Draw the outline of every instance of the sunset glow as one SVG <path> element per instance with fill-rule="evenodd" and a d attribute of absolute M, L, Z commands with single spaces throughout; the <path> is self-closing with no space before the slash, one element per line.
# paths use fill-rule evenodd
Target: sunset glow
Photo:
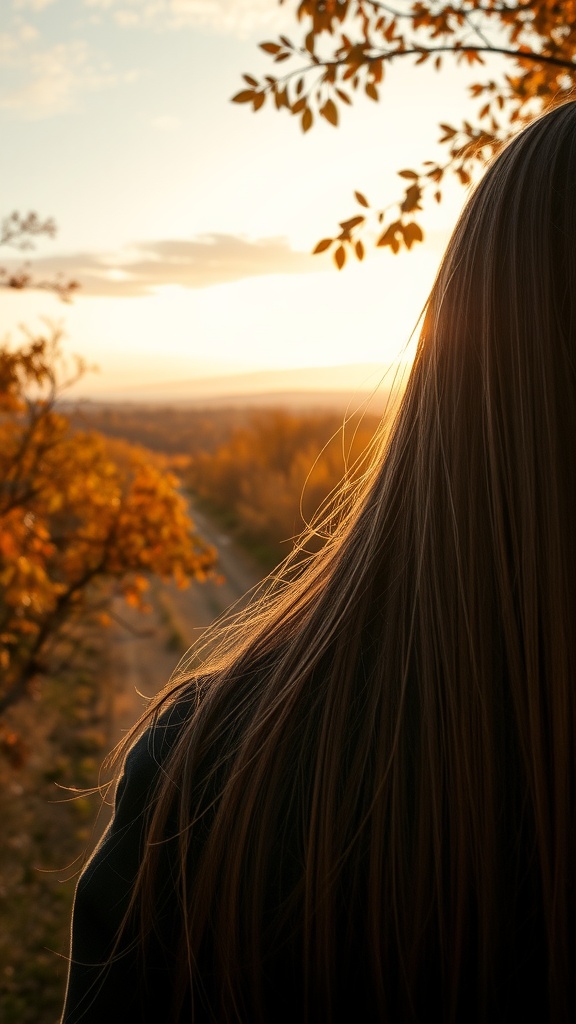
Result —
<path fill-rule="evenodd" d="M 336 130 L 324 122 L 304 137 L 296 124 L 272 109 L 254 114 L 229 102 L 244 73 L 265 67 L 257 42 L 284 28 L 293 14 L 271 0 L 217 0 L 200 3 L 100 2 L 96 0 L 13 0 L 1 37 L 0 114 L 6 144 L 0 156 L 4 211 L 36 209 L 58 221 L 57 240 L 40 242 L 32 256 L 41 273 L 78 277 L 83 289 L 69 308 L 45 293 L 0 294 L 3 329 L 16 339 L 19 322 L 35 328 L 43 317 L 63 323 L 66 347 L 100 368 L 81 385 L 85 394 L 112 394 L 120 388 L 254 370 L 389 361 L 410 356 L 407 346 L 465 192 L 448 189 L 442 206 L 425 214 L 426 244 L 398 256 L 380 250 L 338 274 L 329 255 L 310 256 L 314 244 L 355 211 L 355 187 L 381 202 L 399 196 L 398 170 L 436 155 L 437 119 L 459 118 L 470 74 L 462 71 L 435 72 L 406 66 L 392 69 L 381 104 L 361 100 Z"/>

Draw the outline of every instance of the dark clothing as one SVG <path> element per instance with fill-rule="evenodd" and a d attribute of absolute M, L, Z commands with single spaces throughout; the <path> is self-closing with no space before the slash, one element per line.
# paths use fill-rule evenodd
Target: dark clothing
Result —
<path fill-rule="evenodd" d="M 116 936 L 128 908 L 131 892 L 143 853 L 143 835 L 147 812 L 161 769 L 190 709 L 189 701 L 169 709 L 156 725 L 145 732 L 129 752 L 122 777 L 117 787 L 114 817 L 101 842 L 79 879 L 74 902 L 70 972 L 62 1024 L 110 1024 L 121 1020 L 126 1024 L 134 1021 L 156 1023 L 165 1019 L 170 976 L 169 938 L 175 926 L 173 901 L 162 923 L 161 941 L 157 936 L 152 967 L 147 965 L 145 980 L 140 969 L 136 935 L 127 930 L 123 936 L 121 948 L 113 956 Z M 163 855 L 168 859 L 171 851 L 167 848 Z"/>
<path fill-rule="evenodd" d="M 74 902 L 70 970 L 62 1024 L 160 1024 L 168 1019 L 175 969 L 173 950 L 178 948 L 180 923 L 174 869 L 177 840 L 162 843 L 162 860 L 159 875 L 163 888 L 154 904 L 162 909 L 147 947 L 145 968 L 141 959 L 139 930 L 129 922 L 123 931 L 119 949 L 114 949 L 117 933 L 129 906 L 132 889 L 142 859 L 147 815 L 160 773 L 191 710 L 191 701 L 183 701 L 167 710 L 138 740 L 127 755 L 124 771 L 117 788 L 113 820 L 79 879 Z M 282 945 L 281 952 L 268 950 L 268 960 L 259 965 L 267 1004 L 274 1007 L 269 1017 L 270 1024 L 294 1024 L 303 1019 L 302 950 L 298 929 L 287 923 L 286 930 L 290 937 Z M 357 1020 L 365 1024 L 382 1024 L 370 1004 L 370 991 L 363 976 L 363 958 L 343 958 L 340 975 L 346 987 L 337 1000 L 338 1020 Z M 183 1024 L 221 1024 L 218 1012 L 218 979 L 214 976 L 212 952 L 205 949 L 198 972 L 202 992 L 196 992 L 193 1019 L 189 1001 L 180 1015 Z M 311 1024 L 328 1024 L 320 1012 L 311 1016 Z M 174 819 L 169 820 L 168 835 L 177 833 Z M 239 1020 L 239 1024 L 251 1024 L 250 1013 Z M 286 874 L 286 862 L 278 873 Z"/>
<path fill-rule="evenodd" d="M 147 816 L 162 769 L 192 708 L 190 700 L 171 706 L 130 750 L 116 794 L 114 818 L 79 880 L 74 904 L 70 974 L 62 1024 L 160 1024 L 168 1019 L 175 972 L 174 951 L 180 947 L 180 918 L 175 871 L 177 840 L 169 838 L 178 831 L 173 820 L 169 819 L 166 842 L 161 844 L 153 935 L 149 937 L 145 968 L 142 964 L 138 926 L 127 924 L 118 949 L 114 948 L 118 930 L 125 917 L 143 852 Z M 488 1015 L 478 1014 L 476 982 L 463 992 L 463 1007 L 456 1020 L 503 1024 L 523 1018 L 556 1024 L 548 1010 L 544 983 L 545 965 L 542 924 L 529 924 L 532 896 L 526 899 L 525 922 L 512 957 L 517 966 L 503 969 L 504 984 Z M 337 1021 L 357 1021 L 361 1024 L 384 1024 L 373 1005 L 362 908 L 352 918 L 343 916 L 335 925 L 342 957 L 335 974 L 342 986 L 335 995 L 336 1013 L 329 1019 L 320 1011 L 309 1015 L 310 1024 L 333 1024 Z M 268 959 L 261 966 L 266 1005 L 275 1008 L 266 1019 L 272 1024 L 294 1024 L 303 1019 L 304 998 L 302 972 L 303 948 L 296 918 L 285 928 L 283 944 L 267 951 Z M 391 1013 L 386 1024 L 440 1021 L 449 1018 L 441 1009 L 443 1001 L 435 955 L 431 947 L 428 982 L 421 984 L 413 1014 Z M 218 985 L 212 952 L 205 948 L 195 975 L 203 993 L 195 993 L 194 1024 L 218 1024 Z M 294 878 L 284 879 L 291 863 L 295 863 L 290 811 L 286 808 L 286 840 L 274 861 L 278 866 L 277 887 L 292 891 Z M 178 1018 L 185 1024 L 192 1020 L 190 1002 Z M 274 898 L 266 911 L 274 914 L 282 899 Z M 202 849 L 202 839 L 192 835 L 192 848 Z M 251 1024 L 250 1014 L 238 1018 L 239 1024 Z M 472 947 L 468 951 L 472 971 L 474 959 Z M 345 892 L 341 901 L 343 909 L 347 902 Z M 194 877 L 192 857 L 190 879 Z"/>

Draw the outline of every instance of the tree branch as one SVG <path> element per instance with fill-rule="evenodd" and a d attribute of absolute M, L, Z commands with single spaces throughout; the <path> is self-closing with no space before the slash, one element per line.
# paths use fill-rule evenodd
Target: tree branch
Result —
<path fill-rule="evenodd" d="M 518 60 L 529 61 L 535 64 L 546 64 L 564 69 L 569 72 L 576 73 L 576 63 L 570 60 L 529 51 L 521 51 L 504 47 L 472 45 L 441 45 L 429 47 L 422 46 L 393 50 L 383 50 L 371 55 L 364 53 L 357 65 L 358 68 L 382 61 L 390 63 L 397 58 L 411 56 L 449 54 L 456 55 L 466 53 L 483 53 L 504 55 Z M 280 79 L 266 79 L 266 85 L 260 90 L 253 88 L 254 95 L 274 92 L 279 84 L 283 86 L 298 76 L 304 76 L 314 70 L 320 73 L 322 69 L 351 67 L 351 62 L 348 54 L 332 60 L 317 60 L 302 67 L 296 68 L 286 72 Z"/>
<path fill-rule="evenodd" d="M 468 10 L 462 10 L 463 17 L 467 23 L 485 45 L 492 49 L 492 45 L 482 29 L 473 22 L 471 16 L 471 12 Z"/>
<path fill-rule="evenodd" d="M 0 222 L 0 246 L 7 246 L 22 250 L 28 250 L 34 247 L 32 239 L 43 235 L 53 238 L 56 234 L 56 224 L 52 217 L 43 221 L 33 210 L 24 217 L 16 211 Z M 0 268 L 0 287 L 18 290 L 30 288 L 53 291 L 63 302 L 70 302 L 74 293 L 80 287 L 79 282 L 72 280 L 67 281 L 58 277 L 52 280 L 34 280 L 25 265 L 15 270 Z"/>
<path fill-rule="evenodd" d="M 533 51 L 524 51 L 495 46 L 463 45 L 441 45 L 428 47 L 421 46 L 404 49 L 381 51 L 372 55 L 366 55 L 358 65 L 373 63 L 380 60 L 389 61 L 397 57 L 413 56 L 431 55 L 443 53 L 450 53 L 456 55 L 462 53 L 486 53 L 503 55 L 519 60 L 527 60 L 559 67 L 569 71 L 576 72 L 576 63 L 570 60 L 537 53 Z M 331 61 L 319 61 L 318 65 L 310 64 L 306 70 L 310 70 L 314 67 L 340 67 L 350 65 L 350 61 L 344 57 Z"/>
<path fill-rule="evenodd" d="M 0 267 L 0 287 L 15 290 L 22 290 L 28 288 L 39 290 L 47 290 L 53 292 L 64 302 L 70 302 L 73 295 L 80 287 L 80 283 L 75 280 L 67 280 L 57 277 L 53 279 L 34 279 L 28 269 L 28 265 L 24 265 L 13 271 Z"/>

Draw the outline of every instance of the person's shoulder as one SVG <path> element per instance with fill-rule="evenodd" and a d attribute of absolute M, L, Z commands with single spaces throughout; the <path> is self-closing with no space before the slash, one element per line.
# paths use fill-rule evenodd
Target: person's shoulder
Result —
<path fill-rule="evenodd" d="M 153 714 L 148 725 L 129 749 L 125 759 L 121 781 L 134 783 L 135 779 L 142 787 L 148 789 L 151 783 L 163 772 L 173 750 L 185 726 L 196 711 L 198 703 L 197 689 L 196 685 L 189 685 Z"/>
<path fill-rule="evenodd" d="M 197 702 L 194 689 L 188 688 L 151 716 L 150 723 L 132 744 L 126 755 L 119 775 L 114 798 L 114 813 L 106 831 L 85 865 L 79 881 L 79 892 L 91 883 L 92 877 L 101 874 L 107 863 L 112 866 L 116 858 L 120 858 L 125 866 L 130 861 L 130 870 L 117 872 L 121 877 L 135 875 L 149 815 L 155 805 L 159 786 L 168 773 L 170 756 L 186 723 L 194 712 Z"/>

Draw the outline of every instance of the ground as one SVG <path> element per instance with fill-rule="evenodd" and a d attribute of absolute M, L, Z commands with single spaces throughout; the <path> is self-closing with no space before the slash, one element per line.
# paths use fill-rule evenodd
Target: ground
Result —
<path fill-rule="evenodd" d="M 222 582 L 194 583 L 184 591 L 155 579 L 150 592 L 151 612 L 144 616 L 116 602 L 113 614 L 129 623 L 129 629 L 115 620 L 108 632 L 85 636 L 73 685 L 65 677 L 45 681 L 32 698 L 13 709 L 10 724 L 20 732 L 29 751 L 25 764 L 18 768 L 0 760 L 0 816 L 3 838 L 0 848 L 0 1019 L 3 1024 L 56 1024 L 61 1011 L 65 981 L 72 896 L 80 866 L 105 826 L 110 811 L 101 794 L 86 791 L 98 783 L 101 760 L 143 712 L 145 701 L 167 682 L 181 657 L 206 627 L 229 606 L 242 601 L 263 575 L 259 566 L 237 547 L 225 533 L 198 511 L 193 512 L 199 533 L 218 549 Z M 69 788 L 85 790 L 80 796 Z"/>

